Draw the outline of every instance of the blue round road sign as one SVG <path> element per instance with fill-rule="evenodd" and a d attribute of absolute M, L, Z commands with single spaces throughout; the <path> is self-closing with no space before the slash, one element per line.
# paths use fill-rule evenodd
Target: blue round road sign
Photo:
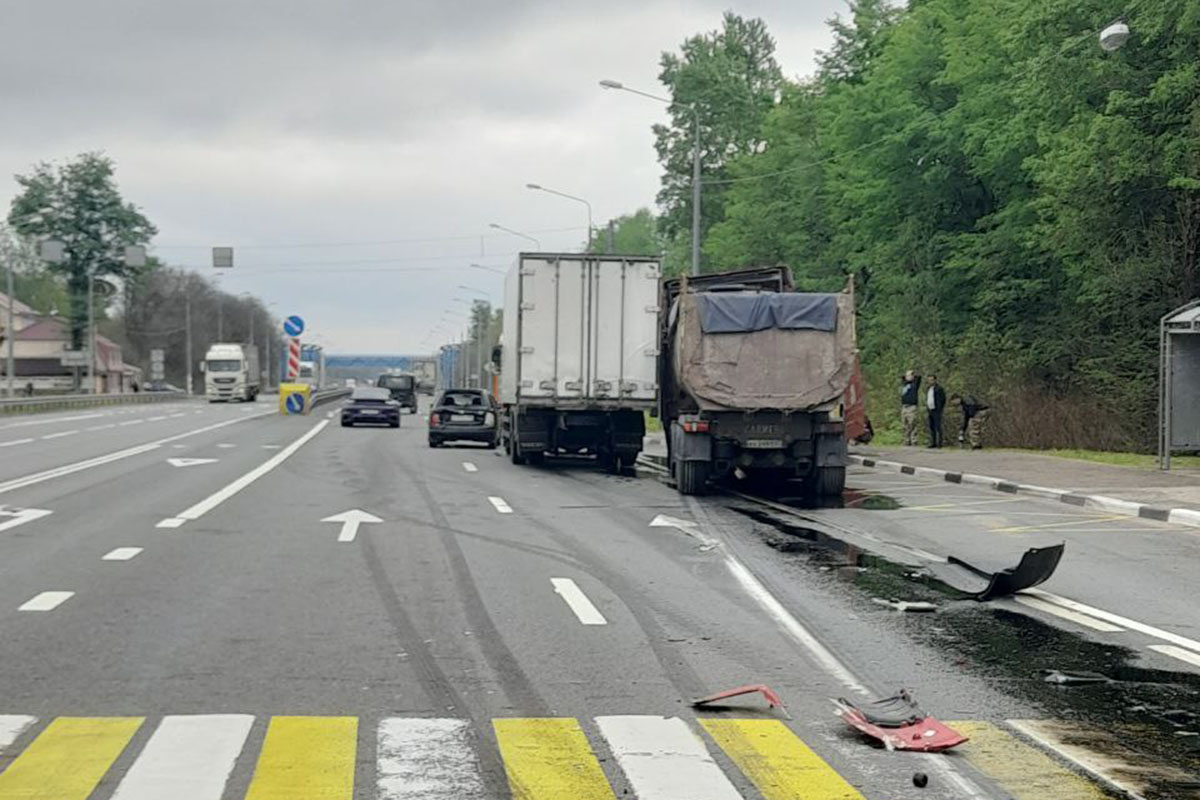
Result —
<path fill-rule="evenodd" d="M 294 337 L 301 335 L 305 327 L 303 319 L 297 315 L 291 315 L 284 322 L 283 327 L 285 334 L 289 336 Z"/>
<path fill-rule="evenodd" d="M 304 398 L 302 394 L 298 393 L 291 393 L 286 399 L 286 407 L 289 413 L 296 414 L 303 413 L 304 409 Z"/>

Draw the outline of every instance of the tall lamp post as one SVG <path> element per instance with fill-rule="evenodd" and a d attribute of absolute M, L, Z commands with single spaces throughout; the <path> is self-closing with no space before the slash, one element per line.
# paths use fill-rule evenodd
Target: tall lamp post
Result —
<path fill-rule="evenodd" d="M 587 220 L 588 230 L 586 239 L 587 243 L 584 249 L 585 253 L 590 246 L 593 227 L 592 208 L 590 202 L 583 198 L 560 191 L 542 186 L 535 183 L 527 183 L 526 188 L 536 191 L 540 191 L 575 201 L 584 204 L 587 210 Z"/>
<path fill-rule="evenodd" d="M 600 81 L 600 86 L 606 89 L 621 90 L 661 102 L 671 106 L 686 108 L 692 113 L 694 133 L 693 152 L 692 203 L 692 261 L 691 272 L 693 276 L 700 274 L 700 231 L 701 209 L 701 165 L 700 120 L 698 110 L 695 104 L 686 105 L 677 103 L 673 100 L 628 87 L 618 81 L 605 79 Z"/>
<path fill-rule="evenodd" d="M 538 250 L 542 248 L 539 240 L 529 235 L 494 222 L 491 223 L 489 223 L 489 227 L 527 240 L 533 243 Z"/>

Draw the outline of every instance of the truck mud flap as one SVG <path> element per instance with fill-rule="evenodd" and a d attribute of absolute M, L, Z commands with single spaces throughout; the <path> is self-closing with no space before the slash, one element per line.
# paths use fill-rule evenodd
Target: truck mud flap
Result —
<path fill-rule="evenodd" d="M 1041 548 L 1031 548 L 1025 552 L 1017 565 L 994 573 L 981 569 L 953 556 L 948 557 L 947 562 L 952 565 L 962 567 L 974 575 L 987 580 L 987 587 L 971 594 L 976 600 L 986 601 L 1011 595 L 1022 590 L 1040 585 L 1052 576 L 1060 561 L 1065 549 L 1065 543 Z"/>

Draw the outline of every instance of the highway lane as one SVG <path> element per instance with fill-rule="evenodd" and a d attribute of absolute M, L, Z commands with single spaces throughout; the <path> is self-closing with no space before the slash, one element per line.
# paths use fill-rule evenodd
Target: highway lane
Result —
<path fill-rule="evenodd" d="M 696 714 L 686 701 L 705 692 L 763 680 L 780 693 L 792 714 L 781 742 L 804 745 L 805 786 L 821 786 L 821 797 L 933 797 L 1006 796 L 994 777 L 959 755 L 937 761 L 876 751 L 846 733 L 830 712 L 829 697 L 910 686 L 944 713 L 993 725 L 1038 712 L 955 665 L 935 648 L 914 642 L 858 598 L 821 586 L 767 545 L 746 518 L 718 497 L 686 503 L 655 478 L 614 478 L 582 464 L 520 469 L 484 448 L 427 449 L 419 417 L 405 417 L 402 430 L 341 429 L 319 412 L 308 418 L 262 418 L 187 438 L 184 454 L 217 462 L 171 469 L 161 449 L 17 490 L 12 499 L 55 506 L 55 515 L 0 536 L 0 694 L 9 706 L 0 711 L 51 720 L 71 715 L 149 717 L 99 791 L 137 779 L 136 763 L 161 757 L 147 742 L 163 716 L 197 714 L 205 725 L 247 725 L 244 752 L 231 763 L 225 797 L 251 792 L 274 751 L 269 727 L 291 714 L 356 720 L 358 756 L 350 759 L 358 797 L 408 796 L 386 788 L 404 741 L 439 736 L 465 756 L 447 780 L 459 796 L 506 796 L 509 782 L 552 792 L 524 796 L 583 796 L 578 771 L 555 769 L 555 758 L 591 766 L 612 791 L 656 798 L 654 775 L 685 785 L 692 771 L 737 796 L 755 797 L 745 738 L 702 730 L 703 720 L 779 720 L 755 697 L 724 715 Z M 686 757 L 668 747 L 643 765 L 638 741 L 671 742 L 675 717 L 701 753 Z M 352 541 L 339 541 L 340 526 L 323 518 L 359 508 L 384 520 L 361 525 Z M 76 593 L 51 611 L 15 610 L 47 589 Z M 522 719 L 575 720 L 578 736 Z M 933 785 L 920 791 L 908 779 L 916 767 L 930 771 Z M 127 561 L 104 561 L 104 555 L 128 546 L 145 548 Z M 649 525 L 659 514 L 696 524 L 694 528 Z M 171 529 L 157 526 L 195 507 L 203 512 Z M 731 567 L 731 558 L 753 575 L 759 597 Z M 27 751 L 34 733 L 50 733 L 34 725 L 13 751 Z M 762 590 L 778 600 L 784 619 L 764 605 Z M 797 783 L 767 759 L 779 781 Z M 405 728 L 431 718 L 444 727 Z M 797 624 L 821 645 L 796 637 Z"/>
<path fill-rule="evenodd" d="M 114 453 L 123 449 L 162 440 L 212 425 L 270 412 L 274 406 L 265 401 L 251 404 L 209 404 L 195 401 L 108 408 L 74 414 L 54 415 L 54 419 L 41 419 L 42 415 L 34 415 L 22 420 L 3 418 L 1 424 L 13 427 L 0 430 L 0 493 L 6 482 L 16 478 Z M 0 494 L 0 503 L 6 502 Z"/>

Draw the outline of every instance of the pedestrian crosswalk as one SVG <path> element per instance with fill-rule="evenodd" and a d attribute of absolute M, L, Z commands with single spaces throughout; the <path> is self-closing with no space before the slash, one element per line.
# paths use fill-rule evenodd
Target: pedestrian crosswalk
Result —
<path fill-rule="evenodd" d="M 865 800 L 864 794 L 804 742 L 789 725 L 779 720 L 718 718 L 688 719 L 643 715 L 603 716 L 582 722 L 574 718 L 502 718 L 493 720 L 490 736 L 463 719 L 392 717 L 368 722 L 351 716 L 278 716 L 262 718 L 241 714 L 203 715 L 37 718 L 21 715 L 0 715 L 0 800 L 84 800 L 98 795 L 116 800 L 338 800 L 367 796 L 387 800 L 475 800 L 510 796 L 517 800 L 614 800 L 618 797 L 645 800 L 738 800 L 746 796 L 775 800 Z M 984 772 L 995 772 L 1001 784 L 1010 779 L 1056 797 L 1099 798 L 1105 795 L 996 726 L 985 723 L 963 723 L 982 744 L 966 756 Z M 481 763 L 498 759 L 504 768 L 487 778 Z M 1059 795 L 1057 781 L 1071 781 L 1072 794 Z M 1024 769 L 1010 763 L 1025 750 Z M 1011 797 L 1034 797 L 1014 790 Z"/>

